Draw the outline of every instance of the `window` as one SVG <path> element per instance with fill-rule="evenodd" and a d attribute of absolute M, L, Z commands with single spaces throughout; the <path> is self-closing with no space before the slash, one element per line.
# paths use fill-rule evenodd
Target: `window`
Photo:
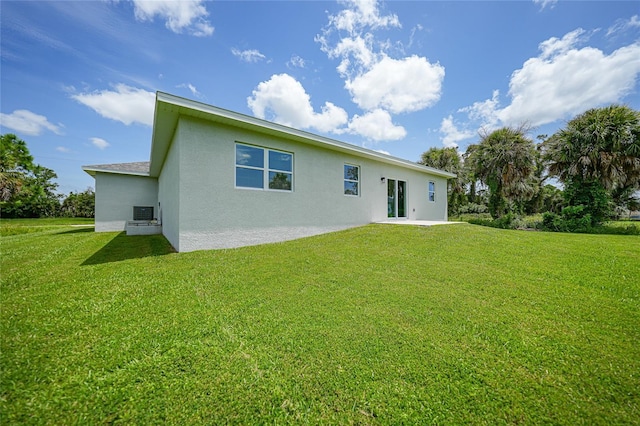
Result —
<path fill-rule="evenodd" d="M 359 196 L 359 166 L 344 164 L 344 195 Z"/>
<path fill-rule="evenodd" d="M 435 183 L 431 181 L 428 184 L 428 200 L 431 202 L 435 202 Z"/>
<path fill-rule="evenodd" d="M 269 149 L 240 144 L 236 144 L 236 187 L 288 191 L 292 191 L 293 167 L 293 154 Z"/>

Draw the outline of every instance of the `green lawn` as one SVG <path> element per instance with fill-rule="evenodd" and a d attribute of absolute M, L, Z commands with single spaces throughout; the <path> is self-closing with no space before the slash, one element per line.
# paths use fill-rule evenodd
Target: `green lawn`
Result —
<path fill-rule="evenodd" d="M 94 222 L 94 218 L 45 218 L 43 219 L 3 219 L 0 223 L 0 236 L 2 237 L 6 236 L 45 231 L 45 230 L 56 229 L 62 226 L 72 226 L 76 227 L 93 226 Z"/>
<path fill-rule="evenodd" d="M 375 225 L 284 243 L 230 250 L 175 254 L 162 236 L 128 237 L 115 233 L 94 233 L 91 228 L 45 227 L 39 231 L 1 237 L 1 326 L 0 423 L 85 424 L 123 423 L 220 424 L 517 424 L 640 424 L 640 237 L 511 231 L 463 224 L 449 226 L 421 227 Z"/>

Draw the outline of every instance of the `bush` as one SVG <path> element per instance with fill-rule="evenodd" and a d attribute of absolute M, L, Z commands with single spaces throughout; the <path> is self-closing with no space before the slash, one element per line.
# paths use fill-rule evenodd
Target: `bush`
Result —
<path fill-rule="evenodd" d="M 572 232 L 587 233 L 592 231 L 592 218 L 590 214 L 585 212 L 586 208 L 582 205 L 577 206 L 571 206 L 563 208 L 560 215 L 550 212 L 544 213 L 542 218 L 541 229 L 544 230 L 556 232 Z"/>
<path fill-rule="evenodd" d="M 486 205 L 473 203 L 469 203 L 459 207 L 458 212 L 460 215 L 463 214 L 481 214 L 486 213 L 488 212 L 488 208 Z"/>
<path fill-rule="evenodd" d="M 618 221 L 613 222 L 608 222 L 599 227 L 594 228 L 594 233 L 602 234 L 625 235 L 640 235 L 640 225 L 632 222 Z"/>
<path fill-rule="evenodd" d="M 509 213 L 497 219 L 483 218 L 472 218 L 468 220 L 468 223 L 491 227 L 495 228 L 506 229 L 530 229 L 531 227 L 529 223 L 524 219 L 512 213 Z"/>

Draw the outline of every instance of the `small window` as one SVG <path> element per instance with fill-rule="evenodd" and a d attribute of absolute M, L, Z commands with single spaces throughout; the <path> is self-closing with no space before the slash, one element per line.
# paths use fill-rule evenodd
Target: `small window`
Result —
<path fill-rule="evenodd" d="M 293 154 L 269 149 L 240 144 L 236 144 L 236 187 L 288 191 L 292 191 L 293 171 Z"/>
<path fill-rule="evenodd" d="M 154 207 L 134 206 L 133 209 L 133 220 L 146 220 L 148 221 L 153 220 L 154 216 L 153 217 Z"/>
<path fill-rule="evenodd" d="M 344 164 L 344 195 L 359 196 L 359 166 Z"/>
<path fill-rule="evenodd" d="M 428 184 L 428 190 L 429 188 L 428 196 L 428 200 L 431 202 L 435 202 L 435 182 L 431 182 L 431 180 Z"/>

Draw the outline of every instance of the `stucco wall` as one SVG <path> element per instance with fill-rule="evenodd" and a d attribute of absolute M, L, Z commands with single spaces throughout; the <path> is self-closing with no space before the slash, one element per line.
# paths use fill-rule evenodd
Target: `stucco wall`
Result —
<path fill-rule="evenodd" d="M 172 143 L 168 151 L 162 170 L 158 179 L 159 184 L 158 199 L 160 205 L 162 225 L 162 232 L 175 249 L 180 251 L 180 240 L 179 236 L 180 226 L 180 197 L 181 193 L 180 188 L 180 146 L 176 143 Z M 179 125 L 176 134 L 179 132 Z"/>
<path fill-rule="evenodd" d="M 292 239 L 370 223 L 387 219 L 387 185 L 380 177 L 407 181 L 407 211 L 409 219 L 446 220 L 446 180 L 420 172 L 310 145 L 192 119 L 182 117 L 160 179 L 160 198 L 163 208 L 163 223 L 167 224 L 167 195 L 177 190 L 173 188 L 179 168 L 179 217 L 172 216 L 172 221 L 179 222 L 178 243 L 173 232 L 174 226 L 163 227 L 164 234 L 178 251 L 233 247 Z M 235 142 L 245 143 L 294 153 L 294 179 L 292 192 L 283 192 L 235 188 Z M 360 166 L 360 193 L 358 197 L 344 196 L 343 191 L 343 166 L 347 163 Z M 435 203 L 428 201 L 428 180 L 436 182 L 437 196 Z"/>
<path fill-rule="evenodd" d="M 147 177 L 98 172 L 95 176 L 95 191 L 96 195 L 95 228 L 96 232 L 117 231 L 124 231 L 126 222 L 133 219 L 133 206 L 154 206 L 154 215 L 157 215 L 157 198 L 158 186 L 157 179 Z"/>

